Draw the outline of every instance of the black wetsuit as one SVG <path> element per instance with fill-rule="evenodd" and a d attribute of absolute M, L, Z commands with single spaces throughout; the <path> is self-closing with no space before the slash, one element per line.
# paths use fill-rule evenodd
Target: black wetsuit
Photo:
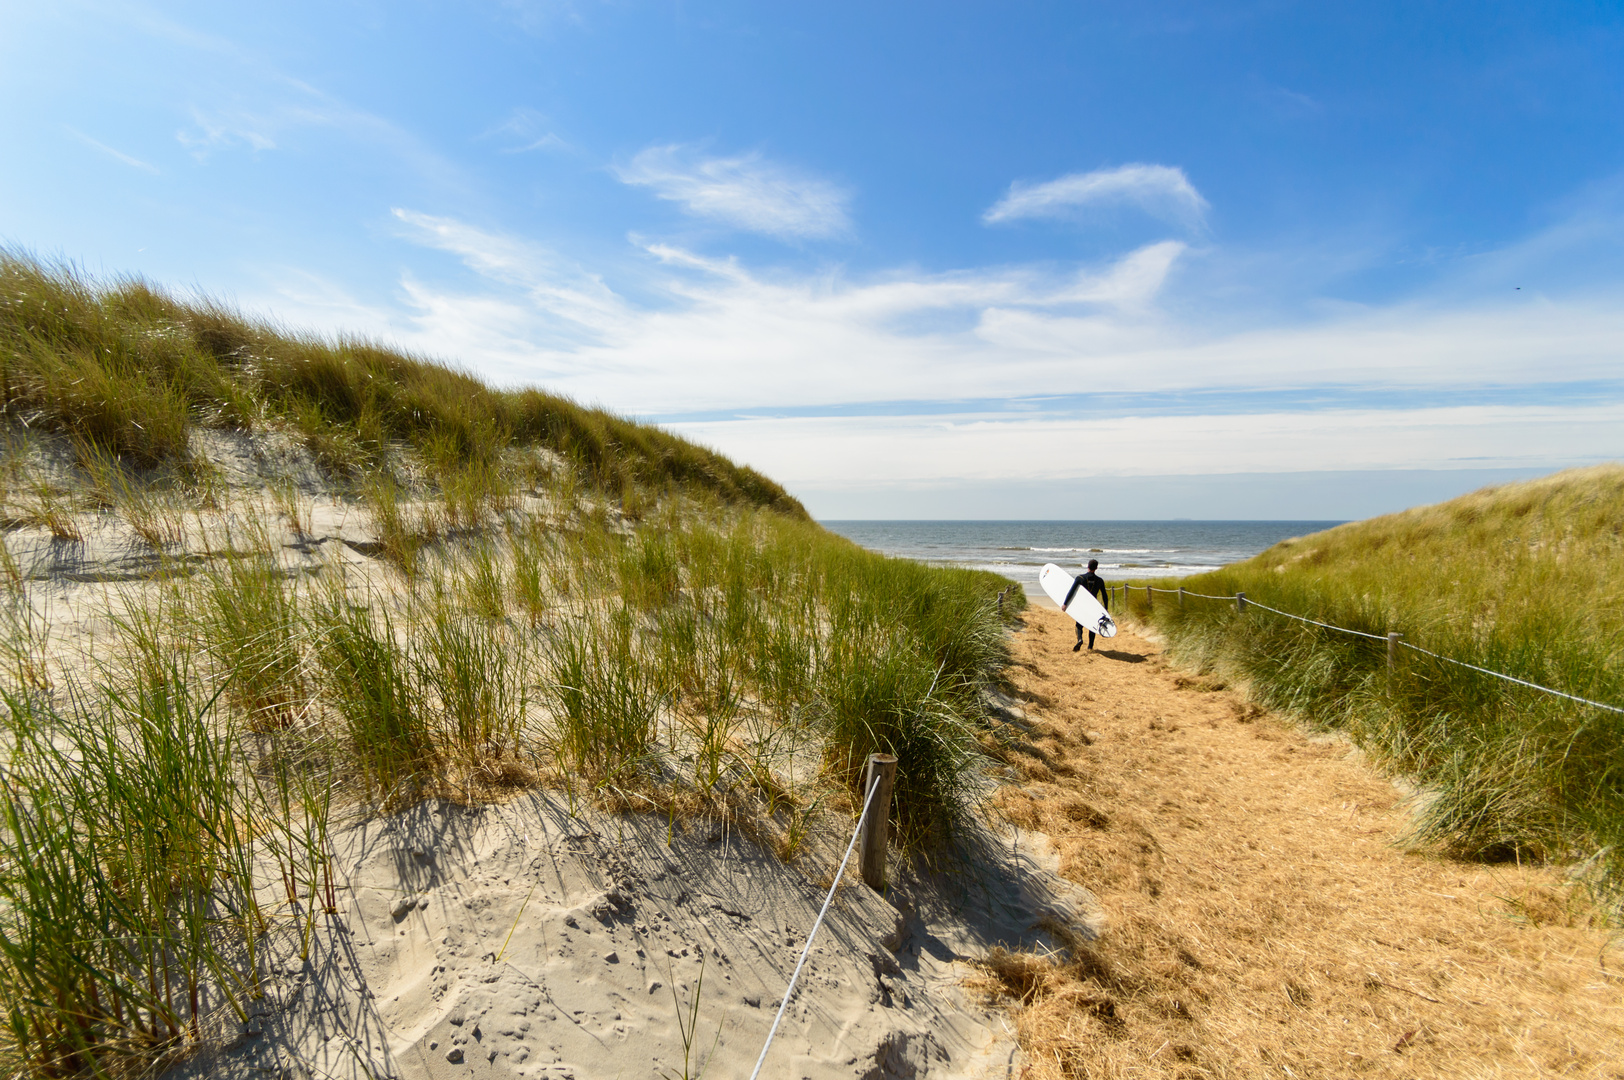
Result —
<path fill-rule="evenodd" d="M 1068 591 L 1064 607 L 1069 605 L 1079 587 L 1085 589 L 1108 610 L 1109 604 L 1109 594 L 1104 581 L 1096 572 L 1090 571 L 1074 578 L 1073 584 Z M 1081 644 L 1085 630 L 1084 624 L 1076 623 L 1077 643 Z M 1087 630 L 1089 649 L 1094 648 L 1095 631 Z"/>

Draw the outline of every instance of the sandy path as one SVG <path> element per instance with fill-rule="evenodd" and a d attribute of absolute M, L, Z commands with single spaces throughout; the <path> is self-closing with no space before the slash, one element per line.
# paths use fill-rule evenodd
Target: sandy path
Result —
<path fill-rule="evenodd" d="M 1049 833 L 1062 855 L 1061 873 L 1098 893 L 1110 924 L 1104 937 L 1061 972 L 1012 960 L 1004 981 L 1029 995 L 1020 1019 L 1029 1056 L 1026 1076 L 1451 1077 L 1541 1076 L 1624 1077 L 1624 952 L 1612 949 L 1616 935 L 1591 927 L 1584 895 L 1552 871 L 1458 863 L 1398 848 L 1405 821 L 1402 796 L 1342 741 L 1311 737 L 1246 703 L 1241 693 L 1170 670 L 1157 645 L 1129 631 L 1089 652 L 1073 653 L 1071 624 L 1058 610 L 1033 608 L 1016 640 L 1014 677 L 1034 725 L 1028 744 L 1011 759 L 1029 782 L 1004 788 L 999 800 L 1014 822 Z"/>

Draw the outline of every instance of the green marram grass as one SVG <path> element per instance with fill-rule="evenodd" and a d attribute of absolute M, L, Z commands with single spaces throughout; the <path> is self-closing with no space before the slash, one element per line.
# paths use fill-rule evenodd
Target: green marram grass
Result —
<path fill-rule="evenodd" d="M 125 1075 L 192 1045 L 211 1009 L 243 1015 L 258 992 L 267 927 L 288 920 L 308 944 L 311 921 L 338 908 L 327 822 L 334 808 L 385 811 L 433 795 L 473 802 L 515 785 L 550 781 L 616 806 L 687 806 L 737 814 L 741 795 L 781 827 L 780 851 L 794 855 L 817 808 L 836 793 L 855 806 L 866 755 L 889 751 L 902 760 L 891 814 L 900 844 L 927 856 L 947 850 L 977 795 L 986 727 L 979 691 L 1007 661 L 1005 627 L 1019 604 L 996 605 L 1004 580 L 984 572 L 932 568 L 867 552 L 809 522 L 770 511 L 738 510 L 725 520 L 688 517 L 672 503 L 630 535 L 590 523 L 542 535 L 522 522 L 508 537 L 434 542 L 390 584 L 350 580 L 339 565 L 314 578 L 286 576 L 264 552 L 238 552 L 224 567 L 121 596 L 111 617 L 121 631 L 122 653 L 91 681 L 47 692 L 19 664 L 3 697 L 7 787 L 0 805 L 0 1062 L 9 1072 L 38 1076 Z M 13 655 L 31 652 L 30 616 L 17 614 Z M 790 757 L 811 763 L 796 782 Z"/>
<path fill-rule="evenodd" d="M 1130 609 L 1165 633 L 1177 660 L 1244 679 L 1259 700 L 1350 736 L 1378 761 L 1424 785 L 1417 823 L 1419 834 L 1472 858 L 1594 859 L 1593 885 L 1616 900 L 1624 889 L 1624 716 L 1525 688 L 1402 648 L 1390 674 L 1386 642 L 1358 638 L 1227 603 L 1159 595 L 1150 609 L 1141 589 L 1129 592 Z M 1624 707 L 1624 466 L 1606 465 L 1564 472 L 1281 542 L 1253 559 L 1181 582 L 1192 591 L 1224 596 L 1240 591 L 1268 606 L 1370 634 L 1402 633 L 1405 641 L 1435 653 L 1593 700 Z"/>
<path fill-rule="evenodd" d="M 41 703 L 37 695 L 11 690 L 4 692 L 10 758 L 0 820 L 0 1053 L 9 1075 L 74 1076 L 127 1074 L 196 1040 L 208 1012 L 226 1008 L 239 1019 L 258 992 L 259 953 L 268 925 L 256 877 L 262 857 L 276 864 L 291 893 L 316 890 L 306 871 L 322 862 L 286 823 L 287 790 L 245 781 L 243 749 L 231 725 L 218 723 L 217 698 L 201 696 L 196 672 L 176 660 L 159 670 L 138 671 L 126 683 L 72 695 L 63 710 Z M 293 902 L 283 914 L 308 921 L 310 907 Z"/>
<path fill-rule="evenodd" d="M 1006 630 L 1025 598 L 998 606 L 1002 577 L 881 557 L 819 528 L 778 485 L 674 436 L 536 391 L 496 391 L 453 369 L 352 340 L 322 341 L 249 321 L 208 302 L 178 300 L 136 280 L 101 285 L 16 255 L 0 255 L 0 391 L 12 438 L 0 451 L 0 502 L 7 518 L 71 540 L 103 513 L 120 516 L 158 564 L 156 578 L 108 590 L 102 615 L 115 630 L 87 673 L 54 662 L 44 584 L 25 582 L 5 551 L 0 687 L 0 1073 L 34 1077 L 140 1076 L 195 1045 L 209 1025 L 250 1013 L 273 939 L 318 948 L 317 922 L 343 906 L 330 837 L 339 818 L 388 811 L 432 795 L 472 803 L 526 784 L 554 784 L 606 806 L 724 814 L 751 821 L 786 859 L 798 856 L 819 819 L 847 829 L 866 755 L 883 750 L 902 759 L 892 812 L 898 843 L 929 858 L 948 852 L 982 785 L 983 688 L 1006 662 Z M 294 568 L 278 555 L 287 539 L 311 542 L 310 506 L 285 477 L 258 491 L 225 491 L 195 450 L 198 427 L 291 431 L 332 470 L 333 488 L 373 524 L 377 562 Z M 33 472 L 32 431 L 72 448 L 72 478 Z"/>
<path fill-rule="evenodd" d="M 188 433 L 197 426 L 244 431 L 271 424 L 294 432 L 335 473 L 357 474 L 385 463 L 392 444 L 409 443 L 427 460 L 445 488 L 447 515 L 459 526 L 481 507 L 480 493 L 499 482 L 497 464 L 509 447 L 546 447 L 570 460 L 595 489 L 639 500 L 641 490 L 677 487 L 803 517 L 806 512 L 782 487 L 754 471 L 673 434 L 536 389 L 497 391 L 465 372 L 356 338 L 326 340 L 245 317 L 211 300 L 182 300 L 136 278 L 97 283 L 72 270 L 0 248 L 0 406 L 7 416 L 43 430 L 66 433 L 97 454 L 151 468 L 196 469 Z"/>
<path fill-rule="evenodd" d="M 670 513 L 627 538 L 588 534 L 572 538 L 539 555 L 562 562 L 573 580 L 596 583 L 597 591 L 574 585 L 566 616 L 543 629 L 541 650 L 559 732 L 559 767 L 621 783 L 649 767 L 662 716 L 693 734 L 695 773 L 710 788 L 718 782 L 721 752 L 750 714 L 769 718 L 775 731 L 797 731 L 820 741 L 829 775 L 855 792 L 862 763 L 870 752 L 896 752 L 908 764 L 897 784 L 898 833 L 911 847 L 930 848 L 948 840 L 975 787 L 981 687 L 1006 661 L 1005 623 L 994 600 L 1005 580 L 977 571 L 933 568 L 868 552 L 811 524 L 770 513 L 748 512 L 723 525 Z M 556 577 L 558 572 L 532 570 L 521 556 L 515 576 Z"/>

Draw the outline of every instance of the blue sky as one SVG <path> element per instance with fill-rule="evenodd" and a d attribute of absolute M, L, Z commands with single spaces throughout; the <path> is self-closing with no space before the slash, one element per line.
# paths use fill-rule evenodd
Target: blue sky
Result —
<path fill-rule="evenodd" d="M 782 479 L 819 517 L 1354 517 L 1448 496 L 1494 480 L 1624 457 L 1624 9 L 1615 4 L 781 4 L 600 2 L 60 3 L 0 3 L 0 241 L 104 275 L 128 273 L 217 296 L 291 326 L 365 334 L 460 364 L 502 384 L 535 383 L 667 425 Z"/>

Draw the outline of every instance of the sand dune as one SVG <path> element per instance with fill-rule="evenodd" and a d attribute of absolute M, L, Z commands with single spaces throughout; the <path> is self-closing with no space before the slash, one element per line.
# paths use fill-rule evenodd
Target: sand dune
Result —
<path fill-rule="evenodd" d="M 444 1076 L 659 1077 L 689 1075 L 748 1076 L 826 889 L 801 870 L 829 867 L 833 850 L 787 866 L 743 836 L 703 822 L 669 824 L 661 817 L 604 814 L 539 791 L 499 806 L 469 809 L 439 802 L 356 823 L 335 839 L 343 874 L 339 915 L 326 918 L 305 962 L 292 932 L 276 940 L 270 992 L 259 1017 L 177 1071 L 180 1076 L 440 1077 Z M 995 944 L 1053 949 L 1044 927 L 1064 919 L 1086 934 L 1099 925 L 1091 895 L 1055 877 L 1053 849 L 1034 834 L 981 835 L 974 862 L 947 876 L 905 870 L 885 899 L 849 877 L 831 906 L 763 1074 L 807 1079 L 1008 1076 L 1018 1054 L 1006 1022 L 962 988 L 968 965 Z"/>

